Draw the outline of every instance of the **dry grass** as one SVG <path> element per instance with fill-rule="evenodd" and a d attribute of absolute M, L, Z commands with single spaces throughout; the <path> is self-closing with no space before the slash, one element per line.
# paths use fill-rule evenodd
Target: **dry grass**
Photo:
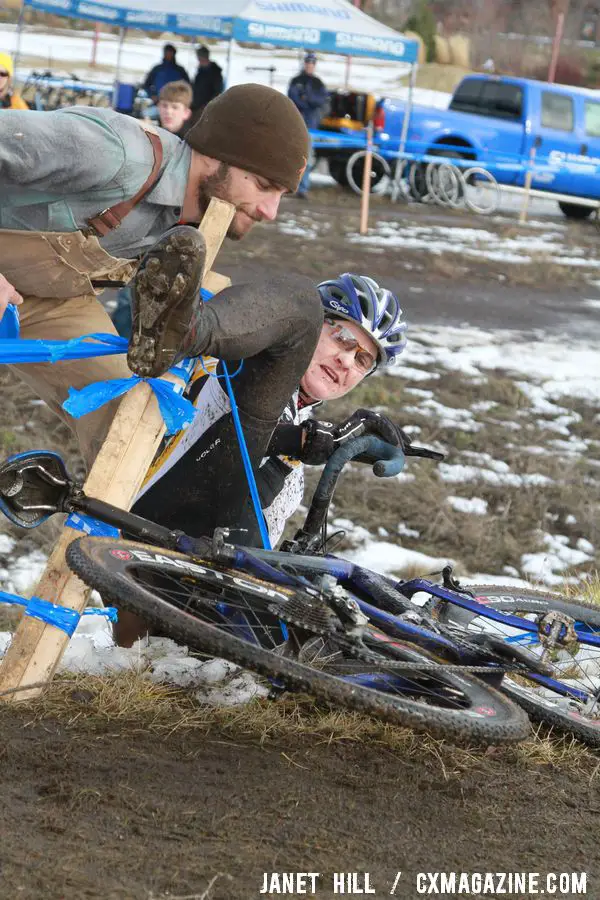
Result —
<path fill-rule="evenodd" d="M 216 734 L 231 741 L 250 741 L 268 746 L 289 741 L 306 740 L 315 747 L 338 744 L 375 746 L 392 752 L 404 758 L 429 758 L 439 767 L 446 778 L 477 768 L 490 758 L 498 762 L 535 768 L 546 766 L 557 767 L 596 780 L 599 767 L 597 757 L 583 745 L 573 739 L 555 736 L 540 728 L 523 744 L 505 748 L 458 747 L 441 740 L 373 720 L 359 714 L 318 707 L 310 698 L 290 696 L 276 702 L 257 700 L 241 707 L 227 708 L 200 706 L 189 693 L 181 689 L 155 684 L 137 673 L 121 673 L 114 677 L 83 676 L 55 680 L 41 699 L 23 705 L 30 723 L 52 719 L 61 721 L 66 728 L 101 730 L 107 727 L 134 734 L 141 729 L 163 738 L 177 732 L 194 732 L 214 738 Z"/>

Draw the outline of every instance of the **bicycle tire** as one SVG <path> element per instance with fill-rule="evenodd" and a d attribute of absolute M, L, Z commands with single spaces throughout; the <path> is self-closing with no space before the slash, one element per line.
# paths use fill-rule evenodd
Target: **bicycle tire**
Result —
<path fill-rule="evenodd" d="M 428 164 L 417 162 L 412 162 L 409 169 L 408 179 L 410 194 L 413 200 L 423 203 L 427 202 L 430 198 L 426 183 L 426 168 Z"/>
<path fill-rule="evenodd" d="M 444 181 L 441 177 L 442 172 L 440 170 L 439 189 L 440 193 L 444 200 L 444 203 L 451 208 L 456 209 L 464 208 L 465 202 L 465 185 L 462 171 L 458 166 L 446 163 L 439 168 L 447 167 L 452 178 L 456 182 L 451 196 L 448 192 Z"/>
<path fill-rule="evenodd" d="M 590 746 L 600 747 L 600 708 L 597 720 L 581 713 L 576 700 L 569 704 L 557 691 L 554 702 L 547 694 L 542 694 L 540 686 L 534 682 L 524 685 L 506 676 L 502 684 L 502 690 L 523 708 L 534 721 L 545 723 L 562 732 L 569 732 Z M 540 613 L 553 610 L 564 613 L 577 621 L 593 626 L 600 633 L 600 606 L 582 601 L 572 602 L 557 594 L 526 588 L 515 588 L 498 585 L 470 585 L 469 590 L 473 592 L 477 600 L 484 600 L 484 606 L 500 612 L 523 612 Z M 447 602 L 438 606 L 441 621 L 457 624 L 466 629 L 474 619 L 485 617 Z"/>
<path fill-rule="evenodd" d="M 491 214 L 497 210 L 500 200 L 500 189 L 497 181 L 493 175 L 487 170 L 482 167 L 475 166 L 466 170 L 463 174 L 463 181 L 465 186 L 464 197 L 465 206 L 473 212 L 484 215 Z M 488 187 L 493 190 L 493 198 L 490 206 L 482 206 L 474 202 L 473 198 L 469 194 L 469 178 L 475 178 L 488 182 Z"/>
<path fill-rule="evenodd" d="M 170 567 L 169 579 L 178 580 L 189 590 L 200 570 L 221 582 L 236 579 L 262 595 L 269 591 L 285 598 L 292 591 L 245 574 L 178 553 L 146 545 L 111 539 L 83 537 L 72 543 L 67 552 L 68 564 L 77 575 L 107 598 L 161 628 L 165 634 L 202 652 L 226 659 L 269 678 L 279 679 L 288 689 L 308 693 L 322 701 L 364 713 L 400 726 L 409 727 L 451 740 L 492 744 L 517 742 L 528 735 L 529 723 L 523 711 L 502 694 L 486 686 L 478 679 L 453 673 L 448 677 L 449 683 L 459 687 L 471 703 L 468 709 L 447 709 L 369 688 L 329 674 L 241 639 L 211 623 L 195 617 L 190 611 L 174 606 L 138 581 L 135 574 L 146 570 L 153 579 L 164 574 L 165 567 Z"/>
<path fill-rule="evenodd" d="M 456 174 L 458 171 L 457 167 L 449 163 L 431 163 L 426 167 L 425 174 L 425 181 L 429 197 L 437 204 L 441 206 L 448 206 L 454 208 L 461 205 L 460 197 L 461 195 L 461 188 L 460 181 Z M 452 185 L 449 191 L 446 179 L 450 179 Z"/>
<path fill-rule="evenodd" d="M 386 192 L 391 175 L 391 169 L 386 159 L 376 152 L 372 152 L 372 159 L 371 182 L 370 193 L 374 194 Z M 351 155 L 346 163 L 345 173 L 346 179 L 348 184 L 355 193 L 362 196 L 362 173 L 364 170 L 364 160 L 366 156 L 366 151 L 360 150 Z M 363 169 L 359 168 L 360 178 L 360 185 L 355 177 L 354 167 L 363 160 Z"/>

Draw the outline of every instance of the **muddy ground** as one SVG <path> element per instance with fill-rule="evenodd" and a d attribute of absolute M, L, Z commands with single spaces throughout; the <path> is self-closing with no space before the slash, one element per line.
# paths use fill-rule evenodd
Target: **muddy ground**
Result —
<path fill-rule="evenodd" d="M 472 754 L 467 766 L 456 762 L 448 748 L 425 752 L 426 744 L 417 742 L 411 753 L 394 751 L 377 741 L 367 744 L 302 737 L 259 740 L 236 730 L 176 731 L 163 737 L 138 726 L 109 722 L 91 726 L 77 697 L 72 701 L 71 718 L 37 718 L 25 709 L 1 708 L 3 833 L 0 849 L 0 894 L 7 898 L 97 898 L 103 900 L 208 897 L 220 900 L 250 900 L 259 896 L 265 872 L 320 872 L 317 897 L 333 898 L 333 872 L 368 872 L 375 897 L 389 896 L 397 871 L 403 872 L 395 897 L 417 898 L 418 872 L 551 872 L 587 871 L 589 897 L 600 897 L 600 862 L 596 826 L 600 803 L 593 764 L 577 770 L 518 759 L 511 750 L 489 755 Z"/>
<path fill-rule="evenodd" d="M 389 896 L 397 871 L 404 872 L 394 895 L 409 900 L 417 896 L 417 872 L 452 871 L 588 872 L 587 897 L 600 897 L 600 855 L 596 831 L 600 806 L 596 757 L 566 746 L 563 762 L 534 742 L 528 751 L 477 752 L 459 758 L 451 748 L 417 740 L 406 749 L 392 748 L 385 739 L 362 742 L 331 740 L 326 730 L 318 736 L 267 736 L 263 738 L 243 727 L 152 729 L 148 721 L 99 720 L 88 715 L 86 698 L 75 694 L 60 709 L 0 705 L 1 785 L 0 898 L 41 900 L 195 898 L 241 900 L 258 897 L 265 872 L 320 872 L 317 896 L 333 897 L 333 872 L 368 872 L 377 897 Z M 369 272 L 399 290 L 410 319 L 425 324 L 470 324 L 591 338 L 598 334 L 598 312 L 582 301 L 599 295 L 581 268 L 556 267 L 542 259 L 534 274 L 489 261 L 476 261 L 398 249 L 381 253 L 347 242 L 344 234 L 358 226 L 357 199 L 330 189 L 314 190 L 308 202 L 286 199 L 282 217 L 303 222 L 328 221 L 332 226 L 315 238 L 263 227 L 240 245 L 228 244 L 217 268 L 239 279 L 266 270 L 295 270 L 319 279 L 349 269 Z M 75 466 L 77 457 L 64 426 L 55 426 L 39 406 L 21 414 L 32 398 L 3 372 L 6 429 L 0 434 L 4 450 L 30 448 L 32 438 L 63 450 Z M 420 207 L 393 207 L 377 200 L 372 216 L 482 227 L 481 220 Z M 599 236 L 591 222 L 567 226 L 564 237 L 594 255 Z M 509 220 L 495 225 L 499 239 L 519 229 Z"/>

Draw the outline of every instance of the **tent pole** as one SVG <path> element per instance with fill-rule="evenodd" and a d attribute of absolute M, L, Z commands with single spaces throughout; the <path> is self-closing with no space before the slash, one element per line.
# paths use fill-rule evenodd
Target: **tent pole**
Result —
<path fill-rule="evenodd" d="M 227 49 L 226 70 L 225 84 L 225 88 L 230 87 L 231 67 L 232 63 L 234 38 L 232 37 L 229 41 Z"/>
<path fill-rule="evenodd" d="M 119 38 L 115 77 L 112 106 L 115 108 L 118 100 L 118 86 L 120 83 L 122 54 L 124 41 L 127 31 L 127 27 L 120 27 L 119 32 Z"/>
<path fill-rule="evenodd" d="M 14 65 L 15 81 L 17 74 L 17 68 L 20 62 L 21 50 L 22 35 L 25 23 L 25 4 L 23 1 L 19 14 L 16 35 L 16 44 L 14 56 Z"/>
<path fill-rule="evenodd" d="M 392 200 L 396 201 L 399 193 L 401 176 L 403 169 L 404 160 L 402 156 L 405 151 L 410 119 L 413 103 L 413 95 L 416 84 L 416 79 L 418 64 L 414 61 L 411 65 L 408 95 L 403 118 L 399 146 L 399 156 L 396 162 L 394 177 L 392 188 Z"/>
<path fill-rule="evenodd" d="M 352 58 L 350 55 L 346 55 L 345 78 L 345 90 L 348 91 L 349 87 L 351 66 Z"/>

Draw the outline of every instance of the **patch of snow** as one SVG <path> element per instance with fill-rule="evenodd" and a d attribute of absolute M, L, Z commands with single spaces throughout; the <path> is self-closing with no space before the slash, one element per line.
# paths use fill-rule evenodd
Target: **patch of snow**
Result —
<path fill-rule="evenodd" d="M 446 501 L 453 509 L 467 514 L 482 515 L 487 514 L 488 508 L 487 501 L 481 498 L 476 497 L 470 498 L 466 498 L 458 496 L 449 496 Z"/>
<path fill-rule="evenodd" d="M 520 475 L 510 472 L 501 473 L 490 469 L 486 469 L 471 465 L 440 463 L 437 468 L 438 475 L 445 483 L 462 483 L 482 481 L 497 486 L 507 486 L 520 487 L 526 485 L 534 485 L 541 486 L 553 484 L 553 480 L 546 476 L 537 473 Z"/>
<path fill-rule="evenodd" d="M 9 554 L 13 549 L 16 543 L 14 539 L 8 535 L 4 534 L 0 534 L 0 554 Z"/>
<path fill-rule="evenodd" d="M 405 523 L 402 522 L 397 525 L 397 532 L 400 536 L 418 539 L 420 536 L 420 532 L 407 526 Z"/>
<path fill-rule="evenodd" d="M 47 558 L 40 550 L 35 550 L 30 553 L 17 558 L 8 566 L 3 586 L 4 591 L 22 596 L 28 596 L 39 579 L 46 565 Z"/>
<path fill-rule="evenodd" d="M 555 584 L 564 580 L 556 573 L 561 573 L 571 567 L 583 564 L 593 558 L 592 554 L 576 548 L 569 547 L 569 536 L 544 533 L 541 538 L 548 550 L 534 553 L 524 553 L 521 558 L 521 570 L 535 579 L 550 584 Z"/>
<path fill-rule="evenodd" d="M 342 552 L 340 555 L 357 564 L 374 570 L 383 574 L 390 574 L 412 568 L 417 568 L 424 573 L 440 570 L 443 566 L 452 561 L 447 558 L 437 558 L 388 542 L 371 540 L 359 549 Z"/>

